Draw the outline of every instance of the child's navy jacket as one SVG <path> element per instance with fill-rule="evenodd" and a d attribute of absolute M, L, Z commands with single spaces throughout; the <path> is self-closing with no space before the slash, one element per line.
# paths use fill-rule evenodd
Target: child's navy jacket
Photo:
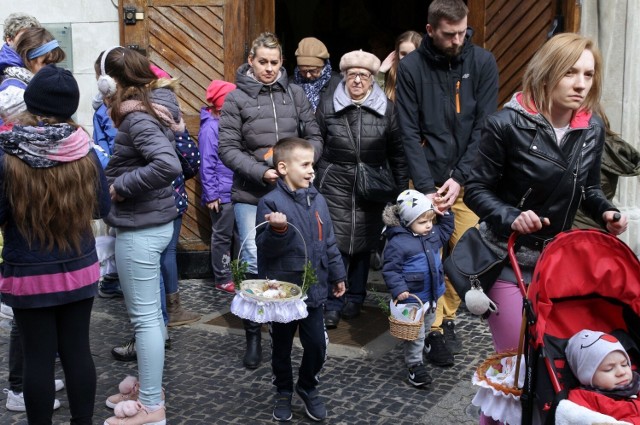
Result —
<path fill-rule="evenodd" d="M 408 229 L 402 226 L 396 213 L 397 206 L 391 205 L 385 208 L 382 219 L 387 227 L 385 234 L 388 241 L 384 250 L 384 263 L 382 272 L 383 278 L 394 299 L 401 293 L 407 291 L 419 297 L 423 303 L 430 302 L 436 302 L 439 297 L 443 295 L 445 290 L 444 275 L 440 251 L 444 244 L 448 243 L 454 228 L 454 217 L 452 213 L 443 216 L 439 216 L 430 233 L 425 236 L 416 235 Z M 411 298 L 403 302 L 412 302 Z"/>
<path fill-rule="evenodd" d="M 304 242 L 298 232 L 290 225 L 284 233 L 275 232 L 268 224 L 257 228 L 256 241 L 258 256 L 259 277 L 276 279 L 301 285 L 305 260 L 305 242 L 308 257 L 317 274 L 318 282 L 310 288 L 306 302 L 311 307 L 318 307 L 326 301 L 329 286 L 347 279 L 341 255 L 337 247 L 332 223 L 324 197 L 313 187 L 291 191 L 282 179 L 278 179 L 276 188 L 260 199 L 257 209 L 256 224 L 265 221 L 265 215 L 275 211 L 286 215 L 288 223 L 292 224 L 301 231 Z"/>

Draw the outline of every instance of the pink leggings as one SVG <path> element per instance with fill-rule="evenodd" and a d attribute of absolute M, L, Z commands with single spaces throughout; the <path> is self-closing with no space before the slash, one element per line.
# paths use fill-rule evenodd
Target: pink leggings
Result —
<path fill-rule="evenodd" d="M 512 282 L 497 280 L 487 295 L 495 302 L 498 307 L 498 312 L 490 315 L 488 319 L 488 323 L 492 337 L 495 351 L 499 353 L 511 350 L 516 351 L 519 342 L 522 320 L 522 313 L 523 299 L 522 294 L 518 286 Z M 481 414 L 479 424 L 482 425 L 490 425 L 501 424 L 501 422 L 493 420 L 491 417 Z"/>

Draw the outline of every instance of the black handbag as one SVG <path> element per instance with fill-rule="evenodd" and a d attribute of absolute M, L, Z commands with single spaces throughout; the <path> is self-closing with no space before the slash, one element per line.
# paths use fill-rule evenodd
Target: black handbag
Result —
<path fill-rule="evenodd" d="M 481 287 L 486 294 L 497 279 L 505 265 L 507 256 L 501 256 L 497 254 L 487 246 L 476 227 L 471 227 L 460 238 L 443 264 L 445 272 L 460 298 L 464 300 L 465 295 L 472 287 L 476 288 Z"/>
<path fill-rule="evenodd" d="M 344 120 L 349 138 L 353 144 L 357 160 L 356 169 L 356 193 L 361 200 L 373 202 L 385 203 L 395 201 L 399 191 L 397 187 L 387 160 L 380 167 L 375 167 L 360 161 L 359 148 L 354 139 L 347 119 L 345 115 Z"/>

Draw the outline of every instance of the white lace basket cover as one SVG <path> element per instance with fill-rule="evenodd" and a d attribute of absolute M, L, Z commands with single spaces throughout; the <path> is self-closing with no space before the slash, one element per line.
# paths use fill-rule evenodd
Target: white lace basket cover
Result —
<path fill-rule="evenodd" d="M 495 355 L 486 360 L 475 372 L 471 382 L 479 388 L 472 401 L 473 405 L 480 407 L 483 414 L 503 423 L 512 425 L 521 424 L 522 410 L 520 400 L 520 389 L 524 385 L 525 367 L 524 356 L 520 357 L 521 362 L 519 370 L 518 387 L 515 387 L 515 374 L 517 355 Z"/>
<path fill-rule="evenodd" d="M 276 322 L 281 323 L 286 323 L 306 318 L 308 313 L 305 301 L 306 297 L 299 286 L 288 282 L 264 279 L 255 279 L 251 280 L 243 280 L 232 301 L 230 311 L 238 317 L 260 323 Z M 272 297 L 275 293 L 270 293 L 271 289 L 263 290 L 270 285 L 277 286 L 286 296 L 276 298 Z M 303 240 L 305 252 L 305 264 L 308 258 L 306 244 L 299 229 L 291 223 L 287 224 L 293 228 Z M 254 230 L 268 223 L 265 221 L 257 225 Z M 242 253 L 242 246 L 246 240 L 246 237 L 238 251 Z"/>

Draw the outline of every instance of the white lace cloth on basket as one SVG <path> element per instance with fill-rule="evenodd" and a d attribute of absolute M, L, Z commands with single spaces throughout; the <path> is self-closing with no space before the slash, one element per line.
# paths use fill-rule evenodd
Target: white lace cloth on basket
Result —
<path fill-rule="evenodd" d="M 472 379 L 472 384 L 479 387 L 476 394 L 472 400 L 472 404 L 481 408 L 482 413 L 506 424 L 515 425 L 521 423 L 522 411 L 519 396 L 501 391 L 493 387 L 487 380 L 498 385 L 504 385 L 508 387 L 514 387 L 515 379 L 515 370 L 516 356 L 500 358 L 502 370 L 500 371 L 491 366 L 485 371 L 486 379 L 481 379 L 476 371 Z M 521 388 L 524 382 L 525 368 L 524 357 L 522 357 L 519 372 L 519 387 Z"/>
<path fill-rule="evenodd" d="M 287 323 L 306 318 L 308 313 L 304 299 L 300 298 L 284 301 L 282 300 L 270 302 L 257 300 L 245 295 L 242 291 L 238 291 L 232 301 L 230 309 L 232 313 L 241 318 L 250 320 L 259 323 L 266 323 L 270 322 Z"/>

